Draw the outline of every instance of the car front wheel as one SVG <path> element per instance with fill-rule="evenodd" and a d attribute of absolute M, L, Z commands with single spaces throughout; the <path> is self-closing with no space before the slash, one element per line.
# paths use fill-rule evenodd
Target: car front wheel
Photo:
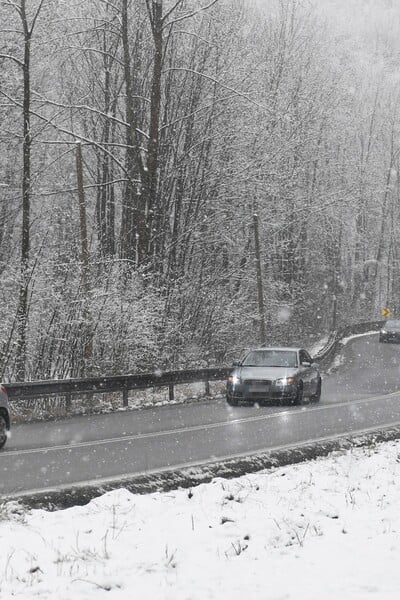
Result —
<path fill-rule="evenodd" d="M 227 403 L 231 406 L 237 406 L 238 404 L 238 400 L 228 395 L 227 394 L 226 399 Z"/>
<path fill-rule="evenodd" d="M 294 400 L 294 404 L 297 405 L 301 405 L 303 402 L 303 383 L 301 382 L 299 382 L 295 399 Z"/>

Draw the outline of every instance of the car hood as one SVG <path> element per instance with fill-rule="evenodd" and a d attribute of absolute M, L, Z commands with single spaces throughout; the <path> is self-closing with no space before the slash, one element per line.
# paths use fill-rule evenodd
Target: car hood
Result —
<path fill-rule="evenodd" d="M 287 377 L 292 377 L 296 375 L 298 371 L 297 368 L 277 367 L 259 367 L 243 366 L 238 368 L 237 372 L 240 378 L 245 379 L 272 380 Z"/>

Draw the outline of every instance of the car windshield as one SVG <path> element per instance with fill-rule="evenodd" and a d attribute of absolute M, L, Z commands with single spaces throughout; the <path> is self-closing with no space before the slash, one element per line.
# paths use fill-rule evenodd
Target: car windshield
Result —
<path fill-rule="evenodd" d="M 400 330 L 400 320 L 388 320 L 385 324 L 384 328 Z"/>
<path fill-rule="evenodd" d="M 297 355 L 296 351 L 278 350 L 257 350 L 249 353 L 245 358 L 243 362 L 243 366 L 272 367 L 287 367 L 292 368 L 297 367 Z"/>

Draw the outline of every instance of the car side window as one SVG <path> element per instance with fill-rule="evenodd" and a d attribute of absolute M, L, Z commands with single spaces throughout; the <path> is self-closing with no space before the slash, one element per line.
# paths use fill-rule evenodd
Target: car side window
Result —
<path fill-rule="evenodd" d="M 312 362 L 312 360 L 310 356 L 305 350 L 301 350 L 299 353 L 300 360 L 301 364 L 305 362 L 313 363 Z"/>

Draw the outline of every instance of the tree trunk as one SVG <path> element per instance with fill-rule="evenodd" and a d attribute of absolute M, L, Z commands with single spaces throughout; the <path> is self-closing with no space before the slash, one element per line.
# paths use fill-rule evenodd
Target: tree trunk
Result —
<path fill-rule="evenodd" d="M 158 175 L 159 145 L 159 131 L 161 99 L 161 88 L 163 56 L 163 5 L 162 0 L 152 0 L 152 9 L 151 22 L 154 46 L 152 79 L 151 84 L 150 111 L 149 136 L 147 159 L 147 167 L 145 187 L 146 197 L 147 226 L 141 241 L 139 238 L 139 245 L 142 255 L 152 254 L 151 245 L 152 247 L 151 235 L 154 212 L 158 212 L 157 201 Z"/>
<path fill-rule="evenodd" d="M 83 355 L 85 364 L 83 370 L 83 374 L 87 376 L 90 366 L 87 362 L 91 360 L 93 352 L 92 343 L 92 333 L 91 318 L 89 306 L 90 298 L 90 284 L 89 261 L 89 255 L 87 229 L 86 207 L 83 178 L 83 170 L 82 151 L 81 144 L 77 143 L 76 156 L 77 179 L 79 204 L 80 230 L 81 252 L 82 274 L 82 281 L 84 294 L 82 315 L 83 319 L 82 336 L 83 334 Z"/>
<path fill-rule="evenodd" d="M 31 32 L 28 28 L 25 9 L 25 0 L 21 0 L 21 16 L 24 32 L 23 92 L 23 166 L 22 189 L 22 226 L 21 249 L 21 269 L 17 316 L 17 328 L 18 334 L 16 363 L 17 371 L 16 375 L 17 381 L 24 381 L 26 377 L 26 337 L 27 331 L 28 309 L 29 268 L 30 250 L 30 196 L 31 174 L 31 149 L 32 141 L 30 127 L 30 54 Z"/>
<path fill-rule="evenodd" d="M 134 183 L 138 178 L 138 173 L 142 172 L 140 155 L 137 146 L 136 131 L 137 127 L 133 97 L 133 81 L 131 65 L 131 53 L 129 37 L 128 0 L 122 0 L 122 34 L 126 99 L 125 111 L 128 124 L 126 138 L 126 168 L 128 179 L 125 188 L 122 210 L 121 233 L 121 258 L 138 265 L 139 259 L 137 248 L 137 238 L 140 237 L 140 232 L 143 228 L 144 210 L 137 209 L 141 198 L 138 192 L 138 183 Z"/>

